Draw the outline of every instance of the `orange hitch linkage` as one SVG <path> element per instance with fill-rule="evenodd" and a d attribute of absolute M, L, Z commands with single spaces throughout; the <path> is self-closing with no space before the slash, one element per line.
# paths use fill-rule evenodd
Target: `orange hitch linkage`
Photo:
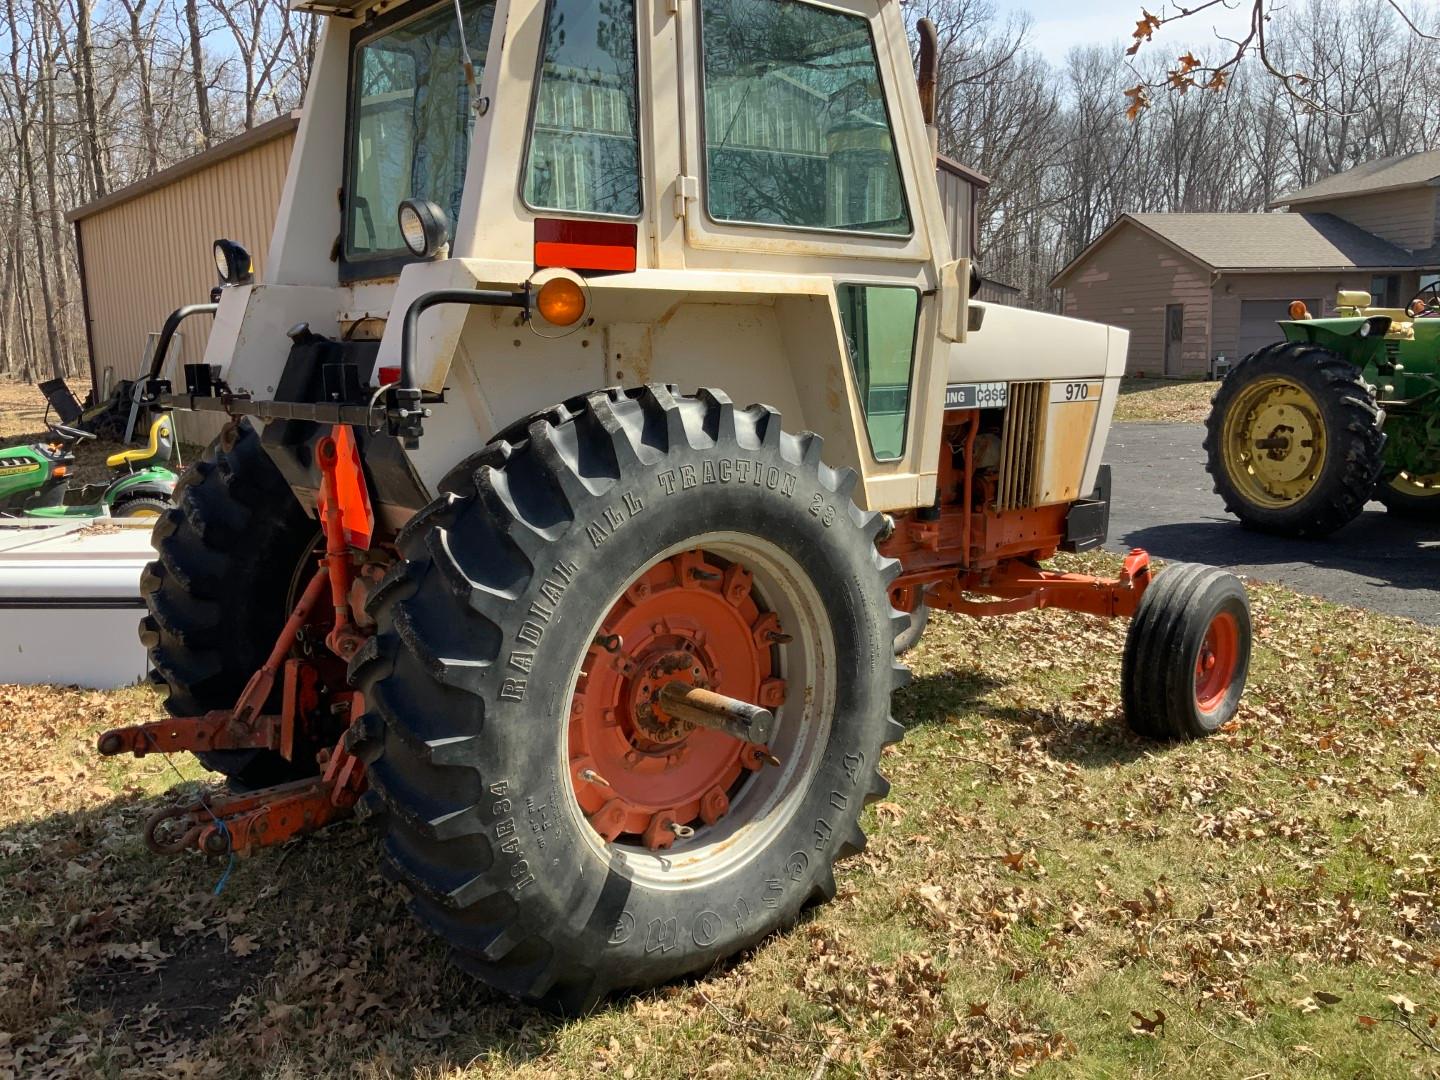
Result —
<path fill-rule="evenodd" d="M 360 547 L 367 547 L 372 524 L 364 478 L 357 464 L 343 476 L 342 445 L 353 451 L 353 437 L 338 425 L 333 434 L 320 439 L 316 450 L 321 472 L 320 516 L 325 534 L 325 554 L 275 641 L 265 662 L 251 677 L 232 709 L 109 730 L 98 738 L 101 755 L 266 748 L 293 760 L 297 726 L 320 706 L 316 670 L 310 661 L 290 657 L 298 636 L 315 618 L 328 584 L 334 620 L 325 645 L 341 659 L 349 660 L 368 637 L 355 623 L 349 601 L 356 574 L 349 524 Z M 238 795 L 226 795 L 158 812 L 145 827 L 146 842 L 156 852 L 169 853 L 196 848 L 211 854 L 234 853 L 241 856 L 256 848 L 275 845 L 349 815 L 366 786 L 363 763 L 347 751 L 343 734 L 334 749 L 319 754 L 322 776 Z M 332 694 L 332 706 L 353 718 L 364 710 L 359 693 Z M 277 685 L 283 678 L 282 715 L 261 713 Z M 357 520 L 346 522 L 346 505 Z"/>

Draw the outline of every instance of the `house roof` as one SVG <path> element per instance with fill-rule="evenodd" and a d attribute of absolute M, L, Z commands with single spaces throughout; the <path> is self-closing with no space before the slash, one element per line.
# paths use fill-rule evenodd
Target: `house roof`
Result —
<path fill-rule="evenodd" d="M 1318 200 L 1425 186 L 1435 186 L 1440 177 L 1440 149 L 1396 156 L 1365 163 L 1326 178 L 1308 186 L 1281 196 L 1270 204 L 1271 208 L 1285 205 L 1293 206 Z"/>
<path fill-rule="evenodd" d="M 1212 271 L 1237 272 L 1326 271 L 1364 269 L 1383 270 L 1435 266 L 1435 252 L 1409 252 L 1331 214 L 1293 213 L 1254 214 L 1236 213 L 1143 213 L 1122 215 L 1050 281 L 1058 289 L 1104 244 L 1121 228 L 1134 226 Z"/>

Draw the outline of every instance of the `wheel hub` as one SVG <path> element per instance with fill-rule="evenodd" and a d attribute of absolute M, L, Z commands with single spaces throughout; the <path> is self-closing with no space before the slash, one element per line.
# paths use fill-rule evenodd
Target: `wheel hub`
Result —
<path fill-rule="evenodd" d="M 716 683 L 709 671 L 703 651 L 687 638 L 679 649 L 660 649 L 656 658 L 641 665 L 642 675 L 632 685 L 630 712 L 636 729 L 637 740 L 650 740 L 663 746 L 682 739 L 693 729 L 694 725 L 669 715 L 660 701 L 661 689 L 671 682 L 681 682 L 691 686 L 709 689 Z"/>
<path fill-rule="evenodd" d="M 770 709 L 783 703 L 786 684 L 775 676 L 777 648 L 786 641 L 776 614 L 763 610 L 753 588 L 753 576 L 742 564 L 690 550 L 656 564 L 635 580 L 611 606 L 586 657 L 572 702 L 569 735 L 570 772 L 575 796 L 592 827 L 608 842 L 628 835 L 651 849 L 664 848 L 725 816 L 747 775 L 765 766 L 770 750 L 715 729 L 698 726 L 670 715 L 660 700 L 663 689 L 672 684 L 709 690 Z"/>
<path fill-rule="evenodd" d="M 1319 478 L 1325 459 L 1325 426 L 1318 403 L 1304 387 L 1287 379 L 1271 378 L 1246 388 L 1237 399 L 1227 418 L 1224 442 L 1227 472 L 1249 500 L 1258 505 L 1274 507 L 1286 506 L 1306 496 Z"/>
<path fill-rule="evenodd" d="M 1231 688 L 1241 652 L 1239 625 L 1233 615 L 1228 612 L 1221 612 L 1212 621 L 1206 632 L 1197 657 L 1195 672 L 1195 696 L 1198 707 L 1204 712 L 1213 712 L 1223 701 Z"/>

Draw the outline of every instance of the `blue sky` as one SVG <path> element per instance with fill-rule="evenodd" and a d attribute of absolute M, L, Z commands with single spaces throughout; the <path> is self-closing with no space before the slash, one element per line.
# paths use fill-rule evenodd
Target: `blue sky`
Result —
<path fill-rule="evenodd" d="M 1033 20 L 1030 38 L 1031 45 L 1054 63 L 1059 63 L 1072 46 L 1128 41 L 1144 5 L 1155 15 L 1174 10 L 1174 6 L 1161 4 L 1158 0 L 1066 0 L 998 0 L 997 7 L 1001 12 L 1026 12 Z M 1173 56 L 1178 47 L 1215 42 L 1216 27 L 1231 37 L 1243 35 L 1248 24 L 1251 5 L 1245 0 L 1232 0 L 1233 10 L 1218 6 L 1162 29 L 1146 49 L 1155 48 Z"/>

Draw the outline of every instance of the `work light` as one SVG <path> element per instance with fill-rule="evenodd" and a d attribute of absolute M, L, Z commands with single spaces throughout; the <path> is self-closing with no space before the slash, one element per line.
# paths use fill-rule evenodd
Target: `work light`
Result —
<path fill-rule="evenodd" d="M 403 241 L 410 253 L 419 258 L 435 257 L 449 242 L 449 225 L 446 213 L 436 204 L 428 200 L 408 199 L 402 201 L 398 209 L 398 222 Z"/>
<path fill-rule="evenodd" d="M 215 265 L 221 281 L 228 285 L 239 285 L 252 283 L 254 279 L 253 259 L 247 250 L 237 242 L 223 238 L 215 241 L 213 250 Z"/>

